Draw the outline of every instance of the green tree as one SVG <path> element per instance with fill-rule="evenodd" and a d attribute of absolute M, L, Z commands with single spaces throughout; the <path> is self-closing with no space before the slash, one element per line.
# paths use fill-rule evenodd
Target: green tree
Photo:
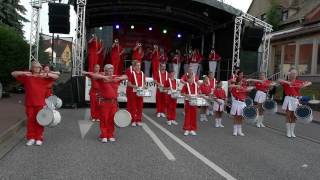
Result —
<path fill-rule="evenodd" d="M 15 30 L 22 35 L 23 33 L 22 26 L 23 28 L 23 22 L 28 22 L 28 20 L 22 16 L 25 15 L 26 9 L 25 10 L 24 6 L 20 5 L 20 0 L 0 0 L 0 24 L 5 24 L 11 27 Z"/>
<path fill-rule="evenodd" d="M 279 30 L 279 26 L 281 21 L 281 8 L 277 0 L 272 0 L 271 2 L 271 6 L 266 15 L 266 19 L 268 23 L 272 25 L 274 30 Z"/>
<path fill-rule="evenodd" d="M 0 25 L 0 66 L 1 64 L 0 73 L 0 80 L 3 84 L 5 87 L 9 83 L 13 81 L 13 79 L 11 76 L 11 71 L 18 69 L 24 70 L 28 69 L 29 53 L 29 47 L 28 43 L 25 42 L 22 36 L 11 27 L 9 27 L 5 25 Z"/>

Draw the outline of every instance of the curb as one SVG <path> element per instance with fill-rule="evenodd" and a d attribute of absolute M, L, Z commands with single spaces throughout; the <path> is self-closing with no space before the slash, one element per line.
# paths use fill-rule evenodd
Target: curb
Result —
<path fill-rule="evenodd" d="M 25 127 L 26 122 L 25 120 L 21 120 L 19 121 L 7 130 L 4 132 L 0 134 L 0 144 L 1 144 L 11 137 L 18 132 L 21 128 Z"/>

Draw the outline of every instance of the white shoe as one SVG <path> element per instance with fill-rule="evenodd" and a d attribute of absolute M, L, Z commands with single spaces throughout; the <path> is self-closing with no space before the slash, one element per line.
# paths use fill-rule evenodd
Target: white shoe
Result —
<path fill-rule="evenodd" d="M 101 142 L 103 143 L 107 143 L 108 141 L 108 139 L 106 138 L 102 138 Z"/>
<path fill-rule="evenodd" d="M 29 146 L 33 145 L 35 143 L 35 139 L 31 139 L 27 141 L 26 145 Z"/>
<path fill-rule="evenodd" d="M 219 123 L 217 118 L 215 121 L 215 127 L 218 128 L 219 127 Z"/>
<path fill-rule="evenodd" d="M 260 126 L 263 128 L 266 126 L 263 124 L 264 116 L 260 116 Z"/>
<path fill-rule="evenodd" d="M 192 130 L 190 133 L 192 133 L 190 134 L 194 136 L 197 135 L 195 131 Z"/>
<path fill-rule="evenodd" d="M 167 125 L 170 126 L 171 126 L 172 123 L 171 120 L 169 121 L 167 121 Z"/>
<path fill-rule="evenodd" d="M 243 134 L 242 131 L 242 125 L 239 125 L 237 126 L 238 130 L 238 135 L 243 136 L 245 136 L 244 132 Z"/>
<path fill-rule="evenodd" d="M 91 119 L 92 122 L 95 122 L 97 120 L 95 119 Z"/>
<path fill-rule="evenodd" d="M 266 126 L 261 122 L 260 124 L 261 128 L 264 128 Z"/>
<path fill-rule="evenodd" d="M 167 116 L 163 113 L 161 113 L 161 116 L 164 118 Z"/>
<path fill-rule="evenodd" d="M 289 139 L 290 137 L 291 139 L 291 127 L 290 123 L 286 123 L 286 131 L 287 129 L 286 134 Z"/>
<path fill-rule="evenodd" d="M 261 127 L 259 121 L 258 121 L 256 125 L 257 128 L 260 128 Z"/>
<path fill-rule="evenodd" d="M 100 122 L 100 119 L 96 119 L 96 122 Z"/>
<path fill-rule="evenodd" d="M 184 132 L 184 136 L 185 136 L 189 135 L 189 131 L 188 130 Z"/>
<path fill-rule="evenodd" d="M 135 127 L 136 126 L 136 122 L 134 122 L 130 125 L 133 127 Z"/>
<path fill-rule="evenodd" d="M 137 124 L 138 126 L 142 126 L 142 123 L 141 122 L 137 122 Z"/>
<path fill-rule="evenodd" d="M 43 141 L 39 140 L 37 140 L 35 144 L 35 145 L 40 146 L 43 144 Z"/>
<path fill-rule="evenodd" d="M 222 121 L 221 117 L 218 121 L 219 125 L 219 127 L 223 128 L 225 126 L 223 126 L 221 121 Z"/>
<path fill-rule="evenodd" d="M 237 125 L 233 125 L 233 136 L 237 136 L 237 130 L 238 132 L 237 128 Z"/>
<path fill-rule="evenodd" d="M 161 113 L 157 113 L 157 117 L 160 118 L 161 117 Z"/>
<path fill-rule="evenodd" d="M 114 138 L 109 138 L 110 143 L 111 142 L 115 142 L 117 140 Z"/>
<path fill-rule="evenodd" d="M 291 123 L 291 127 L 290 125 L 291 129 L 291 137 L 295 138 L 296 136 L 294 132 L 295 128 L 295 123 Z"/>
<path fill-rule="evenodd" d="M 170 122 L 174 125 L 178 125 L 178 122 L 174 120 L 173 120 Z"/>
<path fill-rule="evenodd" d="M 205 115 L 204 117 L 204 121 L 208 121 L 207 117 Z"/>

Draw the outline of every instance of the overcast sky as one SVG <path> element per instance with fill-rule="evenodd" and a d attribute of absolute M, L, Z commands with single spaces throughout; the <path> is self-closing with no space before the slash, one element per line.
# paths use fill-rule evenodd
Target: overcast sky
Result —
<path fill-rule="evenodd" d="M 45 34 L 49 34 L 48 19 L 48 6 L 46 2 L 42 7 L 41 12 L 40 21 L 41 29 L 40 31 Z M 252 1 L 253 0 L 224 0 L 224 2 L 230 5 L 245 12 L 246 12 L 250 5 Z M 73 6 L 71 6 L 70 11 L 70 25 L 71 23 L 70 31 L 70 35 L 61 34 L 60 36 L 63 37 L 69 36 L 74 36 L 75 32 L 73 30 L 75 29 L 76 25 L 76 14 L 74 10 Z M 30 0 L 19 0 L 22 2 L 20 2 L 27 10 L 25 17 L 30 20 L 31 18 L 32 9 L 30 4 Z M 29 42 L 30 36 L 30 22 L 28 23 L 24 23 L 24 27 L 23 29 L 25 32 L 24 36 Z M 68 1 L 66 0 L 62 0 L 62 3 L 66 3 Z"/>

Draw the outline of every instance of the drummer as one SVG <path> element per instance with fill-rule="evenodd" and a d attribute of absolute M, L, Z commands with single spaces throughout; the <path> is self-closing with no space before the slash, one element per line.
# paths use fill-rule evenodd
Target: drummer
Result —
<path fill-rule="evenodd" d="M 275 83 L 270 80 L 266 79 L 266 75 L 265 72 L 260 72 L 259 75 L 259 80 L 253 79 L 247 79 L 248 82 L 255 82 L 255 87 L 257 91 L 255 96 L 254 101 L 256 103 L 258 111 L 258 115 L 256 125 L 259 129 L 261 126 L 261 128 L 265 127 L 263 123 L 264 119 L 264 114 L 263 116 L 264 111 L 262 107 L 262 104 L 266 101 L 268 90 L 269 92 L 270 87 L 276 85 L 276 83 Z"/>
<path fill-rule="evenodd" d="M 168 73 L 166 70 L 166 64 L 162 63 L 161 62 L 158 73 L 155 74 L 154 80 L 158 88 L 157 87 L 156 96 L 156 101 L 157 117 L 167 117 L 165 116 L 166 110 L 166 104 L 165 100 L 166 98 L 166 94 L 163 90 L 164 86 L 164 84 L 168 79 Z"/>
<path fill-rule="evenodd" d="M 220 127 L 223 128 L 224 126 L 222 124 L 222 116 L 224 109 L 225 102 L 227 99 L 226 93 L 222 87 L 222 81 L 218 81 L 217 83 L 217 87 L 215 88 L 213 92 L 214 98 L 214 108 L 213 106 L 215 113 L 215 126 L 216 128 Z"/>
<path fill-rule="evenodd" d="M 210 95 L 211 97 L 213 93 L 213 89 L 211 83 L 210 85 L 210 80 L 208 76 L 204 75 L 206 76 L 202 76 L 204 77 L 203 82 L 200 86 L 199 91 L 199 95 L 200 93 L 202 97 L 203 96 L 206 99 L 208 99 Z M 206 116 L 206 112 L 208 108 L 208 106 L 202 106 L 200 109 L 200 121 L 208 121 L 207 117 Z"/>
<path fill-rule="evenodd" d="M 193 81 L 198 84 L 199 78 L 199 76 L 195 75 L 193 72 L 193 67 L 189 65 L 186 73 L 180 78 L 180 82 L 183 84 L 186 84 L 188 81 L 188 75 L 192 75 L 194 77 Z"/>
<path fill-rule="evenodd" d="M 132 108 L 133 110 L 132 102 L 133 90 L 131 86 L 130 88 L 127 84 L 126 90 L 127 102 L 127 110 L 131 115 L 133 118 L 133 113 L 131 112 L 133 112 Z M 128 78 L 132 76 L 132 72 L 135 70 L 133 70 L 133 66 L 135 66 L 138 61 L 134 60 L 132 61 L 132 65 L 126 69 L 125 74 L 126 74 Z"/>
<path fill-rule="evenodd" d="M 295 138 L 296 136 L 294 132 L 295 128 L 296 118 L 294 114 L 294 112 L 297 108 L 299 104 L 299 99 L 297 99 L 301 96 L 300 89 L 309 86 L 313 83 L 306 81 L 297 80 L 297 70 L 295 69 L 291 69 L 288 75 L 288 80 L 284 80 L 280 79 L 278 80 L 279 82 L 283 87 L 285 95 L 285 98 L 282 107 L 282 109 L 286 111 L 287 123 L 286 122 L 287 137 L 291 137 Z"/>
<path fill-rule="evenodd" d="M 182 96 L 185 96 L 184 108 L 185 112 L 184 122 L 183 129 L 185 131 L 184 134 L 186 136 L 190 134 L 194 136 L 196 135 L 197 125 L 197 106 L 192 106 L 189 104 L 189 100 L 191 97 L 198 96 L 198 86 L 196 82 L 195 84 L 195 78 L 193 74 L 191 73 L 190 72 L 187 76 L 187 81 L 183 87 L 181 91 Z"/>
<path fill-rule="evenodd" d="M 145 85 L 146 80 L 144 74 L 141 70 L 141 65 L 138 61 L 134 66 L 133 64 L 133 71 L 131 76 L 129 77 L 128 78 L 128 86 L 132 88 L 133 88 L 132 99 L 132 104 L 131 104 L 133 108 L 132 109 L 132 124 L 130 124 L 134 127 L 138 125 L 138 126 L 142 126 L 142 121 L 143 101 L 143 97 L 137 96 L 136 91 L 139 87 L 139 89 L 144 88 L 142 89 L 147 89 L 146 84 Z"/>
<path fill-rule="evenodd" d="M 12 72 L 12 76 L 16 78 L 20 82 L 24 85 L 25 91 L 25 106 L 27 118 L 27 126 L 26 137 L 27 141 L 26 145 L 29 146 L 36 144 L 37 146 L 41 146 L 43 143 L 43 135 L 44 127 L 38 124 L 36 117 L 38 112 L 43 108 L 45 104 L 45 100 L 48 90 L 48 86 L 54 82 L 59 76 L 55 74 L 49 72 L 47 73 L 41 72 L 42 67 L 40 63 L 36 61 L 32 61 L 31 67 L 31 71 L 16 71 Z"/>
<path fill-rule="evenodd" d="M 242 83 L 242 79 L 238 76 L 237 80 L 236 80 L 235 84 L 229 86 L 231 94 L 233 97 L 232 105 L 230 114 L 234 116 L 234 120 L 233 133 L 234 136 L 241 135 L 239 136 L 244 136 L 244 134 L 242 131 L 243 117 L 243 109 L 246 107 L 245 100 L 248 96 L 248 92 L 252 90 L 254 88 L 246 86 L 246 84 Z M 242 73 L 241 71 L 240 74 Z"/>
<path fill-rule="evenodd" d="M 101 135 L 100 133 L 101 142 L 105 143 L 109 141 L 112 142 L 116 141 L 114 134 L 115 129 L 114 126 L 114 116 L 118 109 L 117 102 L 118 92 L 118 88 L 120 84 L 120 81 L 128 79 L 126 75 L 118 76 L 114 75 L 114 67 L 110 64 L 106 64 L 104 67 L 104 75 L 97 73 L 87 72 L 83 72 L 83 74 L 88 75 L 94 79 L 95 79 L 98 85 L 98 92 L 99 96 L 98 99 L 98 103 L 100 115 L 100 127 Z"/>
<path fill-rule="evenodd" d="M 177 91 L 178 87 L 177 81 L 175 78 L 175 71 L 173 70 L 169 70 L 169 77 L 168 79 L 164 84 L 165 89 L 169 92 L 168 93 L 166 98 L 167 116 L 167 123 L 170 127 L 171 124 L 175 125 L 179 125 L 178 124 L 176 120 L 176 112 L 177 100 L 176 98 L 172 98 L 170 92 Z"/>

